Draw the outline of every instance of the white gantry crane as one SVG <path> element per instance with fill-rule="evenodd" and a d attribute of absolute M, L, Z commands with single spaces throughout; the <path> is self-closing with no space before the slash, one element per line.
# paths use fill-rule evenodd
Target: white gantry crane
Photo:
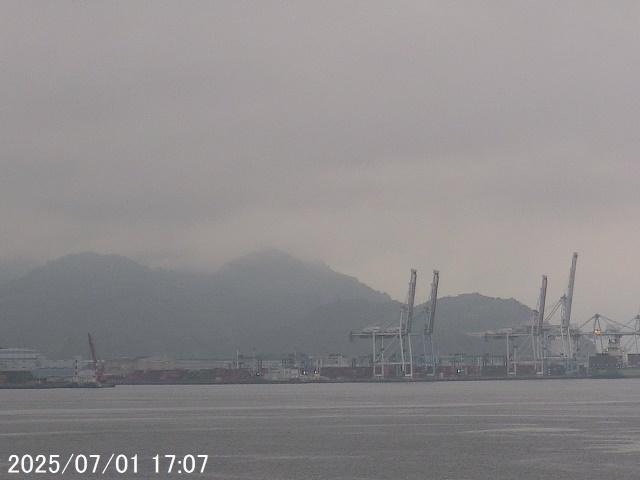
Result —
<path fill-rule="evenodd" d="M 562 305 L 561 326 L 560 330 L 562 342 L 562 353 L 563 357 L 569 360 L 568 366 L 573 372 L 577 367 L 575 360 L 576 354 L 576 350 L 573 345 L 573 340 L 571 334 L 571 329 L 570 322 L 576 269 L 576 265 L 578 254 L 574 253 L 573 255 L 567 292 L 561 299 Z"/>
<path fill-rule="evenodd" d="M 372 325 L 359 332 L 351 332 L 349 336 L 352 340 L 356 338 L 372 338 L 372 365 L 374 378 L 384 378 L 390 375 L 389 369 L 396 366 L 400 369 L 400 373 L 406 377 L 413 377 L 414 373 L 413 364 L 413 355 L 411 341 L 411 336 L 417 274 L 415 269 L 412 269 L 410 279 L 407 300 L 400 309 L 399 318 L 394 319 L 386 326 Z"/>
<path fill-rule="evenodd" d="M 390 376 L 391 372 L 398 373 L 407 378 L 415 377 L 414 366 L 414 360 L 411 337 L 415 334 L 412 328 L 415 320 L 414 313 L 414 307 L 417 275 L 416 270 L 412 268 L 406 303 L 402 305 L 398 316 L 386 325 L 372 325 L 358 332 L 351 332 L 349 336 L 352 340 L 356 338 L 370 338 L 372 343 L 372 373 L 374 378 L 382 379 Z M 435 319 L 435 311 L 439 274 L 435 269 L 430 299 L 425 308 L 427 318 L 423 334 L 423 340 L 428 335 L 432 348 L 432 358 L 433 356 L 433 343 L 431 336 L 433 332 Z"/>
<path fill-rule="evenodd" d="M 434 348 L 433 336 L 435 321 L 435 317 L 439 276 L 439 270 L 433 270 L 433 280 L 431 286 L 430 298 L 428 302 L 425 306 L 426 318 L 423 334 L 423 345 L 425 366 L 427 370 L 426 374 L 431 376 L 435 375 L 436 359 Z M 427 336 L 429 340 L 430 352 L 429 358 L 427 355 L 426 340 Z M 428 370 L 430 364 L 431 371 Z"/>
<path fill-rule="evenodd" d="M 517 367 L 519 363 L 523 364 L 532 363 L 535 375 L 545 375 L 549 373 L 549 367 L 554 364 L 562 365 L 565 375 L 573 375 L 578 368 L 577 363 L 578 341 L 581 335 L 580 329 L 570 324 L 577 258 L 577 253 L 573 253 L 567 291 L 552 308 L 550 313 L 545 317 L 547 282 L 547 276 L 543 275 L 537 307 L 534 311 L 530 322 L 524 324 L 493 331 L 474 334 L 488 339 L 506 339 L 508 366 L 508 375 L 517 375 Z M 561 308 L 561 320 L 559 325 L 549 323 L 550 318 L 556 313 Z M 556 339 L 561 340 L 559 348 L 555 347 Z"/>
<path fill-rule="evenodd" d="M 586 327 L 590 322 L 592 326 L 584 335 L 591 340 L 595 347 L 597 354 L 615 356 L 621 359 L 620 365 L 628 365 L 628 355 L 633 353 L 640 354 L 640 314 L 636 316 L 626 323 L 622 323 L 618 322 L 599 314 L 595 314 L 580 327 Z"/>
<path fill-rule="evenodd" d="M 542 275 L 542 283 L 537 308 L 533 313 L 534 323 L 534 327 L 532 330 L 533 359 L 535 372 L 536 375 L 545 375 L 545 358 L 546 350 L 544 332 L 544 319 L 547 285 L 547 275 Z"/>

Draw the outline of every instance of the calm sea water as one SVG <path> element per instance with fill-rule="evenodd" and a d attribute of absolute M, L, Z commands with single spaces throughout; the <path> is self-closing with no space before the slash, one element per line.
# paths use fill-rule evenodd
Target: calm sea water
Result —
<path fill-rule="evenodd" d="M 549 380 L 545 381 L 504 381 L 391 384 L 218 385 L 206 386 L 120 386 L 110 389 L 0 390 L 0 478 L 125 478 L 319 479 L 586 479 L 640 479 L 640 380 Z M 13 462 L 20 461 L 13 470 L 28 470 L 39 454 L 45 474 L 29 473 L 8 473 Z M 69 463 L 63 475 L 50 460 Z M 177 455 L 172 470 L 168 473 L 170 458 L 164 455 Z M 208 455 L 204 472 L 200 474 L 203 458 L 197 455 Z M 137 454 L 137 473 L 133 473 L 133 456 Z M 115 454 L 105 473 L 101 473 L 111 455 Z M 100 455 L 98 467 L 90 455 Z M 114 467 L 119 454 L 119 465 L 122 475 Z"/>

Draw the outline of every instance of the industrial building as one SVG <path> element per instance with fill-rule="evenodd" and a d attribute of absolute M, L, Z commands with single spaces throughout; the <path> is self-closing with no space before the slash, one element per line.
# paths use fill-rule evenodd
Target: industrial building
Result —
<path fill-rule="evenodd" d="M 30 380 L 39 381 L 47 381 L 65 379 L 71 379 L 78 376 L 83 366 L 80 356 L 72 359 L 58 360 L 52 360 L 32 349 L 20 348 L 6 348 L 0 350 L 0 384 L 23 383 Z"/>

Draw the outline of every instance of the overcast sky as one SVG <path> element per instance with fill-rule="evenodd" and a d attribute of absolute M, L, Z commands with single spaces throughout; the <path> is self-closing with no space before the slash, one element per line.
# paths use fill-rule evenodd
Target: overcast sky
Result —
<path fill-rule="evenodd" d="M 278 248 L 304 260 L 320 261 L 402 301 L 405 297 L 411 268 L 418 269 L 418 301 L 427 300 L 432 269 L 441 270 L 440 296 L 472 292 L 518 300 L 535 308 L 542 274 L 549 275 L 548 307 L 566 291 L 572 252 L 579 253 L 573 312 L 574 323 L 581 323 L 596 313 L 628 322 L 640 309 L 640 2 L 600 2 L 256 1 L 162 2 L 0 1 L 0 222 L 0 260 L 26 259 L 40 263 L 80 251 L 123 254 L 150 266 L 212 271 L 229 260 L 262 248 Z"/>

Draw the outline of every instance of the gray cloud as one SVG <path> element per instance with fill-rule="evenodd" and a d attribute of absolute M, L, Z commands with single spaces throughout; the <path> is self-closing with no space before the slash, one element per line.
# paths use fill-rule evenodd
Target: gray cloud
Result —
<path fill-rule="evenodd" d="M 633 266 L 640 260 L 634 240 L 640 227 L 639 181 L 640 79 L 640 8 L 637 3 L 387 2 L 119 2 L 5 2 L 1 4 L 0 131 L 2 175 L 0 179 L 3 261 L 18 257 L 42 261 L 82 249 L 124 254 L 160 266 L 213 269 L 235 256 L 263 247 L 280 247 L 304 258 L 317 259 L 402 299 L 409 268 L 442 270 L 442 290 L 446 295 L 474 291 L 535 303 L 540 274 L 550 275 L 550 295 L 562 295 L 573 250 L 580 252 L 574 314 L 587 318 L 597 312 L 621 319 L 637 314 L 640 275 Z"/>

